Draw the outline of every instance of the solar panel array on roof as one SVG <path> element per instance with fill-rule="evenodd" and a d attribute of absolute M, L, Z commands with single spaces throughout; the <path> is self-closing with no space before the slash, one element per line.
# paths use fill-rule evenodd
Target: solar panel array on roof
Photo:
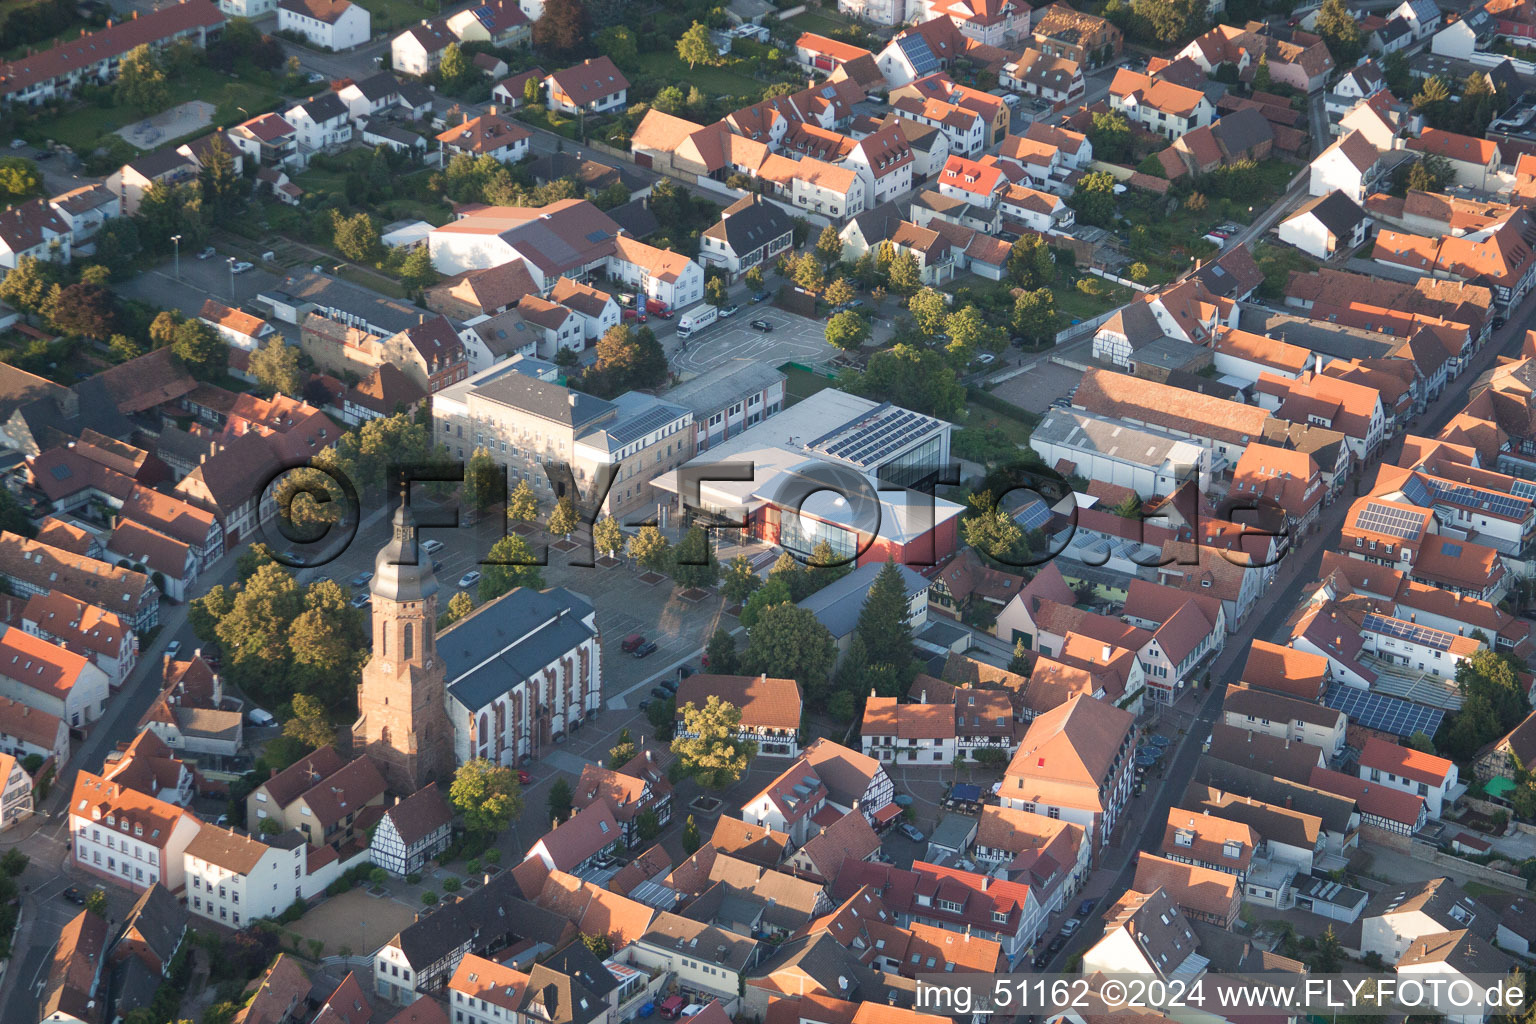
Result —
<path fill-rule="evenodd" d="M 1363 624 L 1365 630 L 1396 638 L 1443 651 L 1449 649 L 1455 636 L 1442 630 L 1434 629 L 1401 619 L 1373 613 L 1366 615 Z"/>
<path fill-rule="evenodd" d="M 941 68 L 941 62 L 933 53 L 925 39 L 920 35 L 909 33 L 898 40 L 899 45 L 911 64 L 915 75 L 920 77 Z"/>
<path fill-rule="evenodd" d="M 1364 727 L 1407 738 L 1418 732 L 1431 737 L 1439 730 L 1445 711 L 1344 685 L 1330 687 L 1324 698 L 1324 705 L 1346 714 L 1351 720 Z"/>
<path fill-rule="evenodd" d="M 1370 501 L 1357 515 L 1354 524 L 1356 528 L 1363 529 L 1396 537 L 1405 540 L 1417 540 L 1422 531 L 1423 516 L 1411 511 Z"/>
<path fill-rule="evenodd" d="M 929 417 L 893 406 L 888 406 L 855 425 L 851 433 L 826 435 L 807 447 L 830 456 L 860 465 L 868 465 L 878 462 L 909 444 L 915 437 L 928 432 L 937 423 Z"/>
<path fill-rule="evenodd" d="M 1439 478 L 1424 478 L 1428 488 L 1433 490 L 1435 500 L 1470 508 L 1518 520 L 1523 519 L 1530 511 L 1530 499 L 1479 488 Z M 1409 479 L 1416 481 L 1420 478 L 1416 476 Z"/>
<path fill-rule="evenodd" d="M 1462 545 L 1449 542 L 1442 542 L 1441 549 L 1442 553 L 1451 557 L 1460 557 L 1462 553 Z"/>
<path fill-rule="evenodd" d="M 1042 528 L 1050 521 L 1052 514 L 1050 509 L 1043 500 L 1034 499 L 1014 512 L 1013 517 L 1016 522 L 1027 531 Z"/>
<path fill-rule="evenodd" d="M 1512 479 L 1510 489 L 1512 494 L 1530 500 L 1536 501 L 1536 484 L 1531 481 L 1520 479 Z"/>
<path fill-rule="evenodd" d="M 1401 490 L 1410 503 L 1422 507 L 1427 507 L 1432 503 L 1428 487 L 1423 479 L 1417 475 L 1411 475 L 1403 483 Z"/>

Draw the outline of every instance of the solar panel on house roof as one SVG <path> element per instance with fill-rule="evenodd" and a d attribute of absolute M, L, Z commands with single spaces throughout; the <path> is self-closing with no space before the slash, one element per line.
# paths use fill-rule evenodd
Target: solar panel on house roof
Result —
<path fill-rule="evenodd" d="M 942 65 L 921 35 L 908 34 L 899 41 L 902 50 L 911 64 L 916 75 L 922 76 L 939 69 Z"/>
<path fill-rule="evenodd" d="M 1409 502 L 1417 506 L 1426 507 L 1432 504 L 1428 488 L 1423 479 L 1416 474 L 1405 479 L 1401 490 Z"/>
<path fill-rule="evenodd" d="M 1355 524 L 1357 528 L 1369 530 L 1406 540 L 1416 540 L 1422 531 L 1423 516 L 1410 511 L 1376 503 L 1371 501 L 1356 516 Z"/>
<path fill-rule="evenodd" d="M 1460 557 L 1462 553 L 1462 548 L 1460 544 L 1448 542 L 1442 542 L 1441 551 L 1446 555 L 1453 557 Z"/>
<path fill-rule="evenodd" d="M 1014 520 L 1027 531 L 1041 528 L 1049 522 L 1052 514 L 1050 509 L 1043 500 L 1034 499 L 1015 511 L 1013 515 Z"/>
<path fill-rule="evenodd" d="M 1448 650 L 1454 635 L 1441 630 L 1434 629 L 1401 619 L 1372 613 L 1366 615 L 1363 624 L 1366 630 L 1393 637 L 1440 650 Z"/>
<path fill-rule="evenodd" d="M 1324 704 L 1330 708 L 1345 713 L 1351 720 L 1364 727 L 1390 733 L 1406 738 L 1418 732 L 1432 737 L 1437 732 L 1446 713 L 1442 710 L 1344 685 L 1330 687 L 1324 698 Z"/>

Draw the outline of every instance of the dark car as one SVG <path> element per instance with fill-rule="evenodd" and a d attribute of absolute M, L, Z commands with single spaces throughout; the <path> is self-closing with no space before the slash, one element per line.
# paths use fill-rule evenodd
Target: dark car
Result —
<path fill-rule="evenodd" d="M 660 700 L 666 700 L 671 699 L 671 694 L 660 686 L 652 688 L 650 692 L 652 696 Z"/>
<path fill-rule="evenodd" d="M 1081 917 L 1085 917 L 1090 914 L 1096 902 L 1094 899 L 1085 899 L 1078 905 L 1077 916 Z"/>
<path fill-rule="evenodd" d="M 660 688 L 666 690 L 670 695 L 675 696 L 678 688 L 677 683 L 670 680 L 664 680 L 659 683 Z"/>
<path fill-rule="evenodd" d="M 1067 937 L 1059 934 L 1053 938 L 1047 948 L 1047 954 L 1052 957 L 1061 950 L 1066 945 Z"/>
<path fill-rule="evenodd" d="M 631 634 L 625 638 L 621 644 L 621 650 L 626 653 L 632 653 L 638 648 L 646 642 L 645 637 L 641 634 Z"/>
<path fill-rule="evenodd" d="M 641 699 L 637 705 L 637 709 L 643 712 L 647 711 L 653 702 L 648 699 Z"/>
<path fill-rule="evenodd" d="M 773 331 L 773 326 L 770 322 L 760 319 L 750 321 L 750 327 L 753 329 L 763 333 L 769 333 Z"/>
<path fill-rule="evenodd" d="M 695 669 L 690 665 L 683 665 L 678 668 L 679 678 L 682 679 L 686 679 L 695 673 Z"/>
<path fill-rule="evenodd" d="M 771 295 L 767 290 L 756 292 L 752 297 L 750 301 L 754 304 L 758 304 L 770 299 Z"/>
<path fill-rule="evenodd" d="M 657 644 L 651 641 L 646 641 L 632 651 L 633 657 L 638 659 L 647 657 L 658 649 Z"/>
<path fill-rule="evenodd" d="M 70 886 L 64 890 L 62 894 L 63 898 L 72 903 L 78 905 L 84 905 L 86 901 L 85 895 L 76 887 Z"/>
<path fill-rule="evenodd" d="M 1035 956 L 1033 960 L 1033 966 L 1036 971 L 1042 970 L 1050 961 L 1050 955 L 1042 953 Z"/>

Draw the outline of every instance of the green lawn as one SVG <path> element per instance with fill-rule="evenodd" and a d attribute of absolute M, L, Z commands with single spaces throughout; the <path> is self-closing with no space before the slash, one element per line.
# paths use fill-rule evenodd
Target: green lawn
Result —
<path fill-rule="evenodd" d="M 215 104 L 214 121 L 226 127 L 273 108 L 283 96 L 275 79 L 264 76 L 261 80 L 235 78 L 205 67 L 197 69 L 171 82 L 171 107 L 194 97 Z M 102 139 L 125 125 L 137 122 L 145 116 L 142 111 L 129 107 L 105 108 L 93 105 L 81 105 L 35 130 L 34 134 L 66 143 L 82 155 L 103 144 Z M 159 145 L 185 140 L 160 140 Z"/>
<path fill-rule="evenodd" d="M 1073 319 L 1088 320 L 1128 302 L 1132 294 L 1131 290 L 1122 286 L 1118 286 L 1092 275 L 1084 275 L 1082 279 L 1090 283 L 1088 287 L 1102 289 L 1100 294 L 1093 295 L 1080 291 L 1066 270 L 1058 270 L 1058 277 L 1052 289 L 1055 295 L 1058 310 L 1064 319 L 1061 327 L 1069 326 Z"/>
<path fill-rule="evenodd" d="M 420 21 L 423 18 L 436 17 L 441 7 L 437 2 L 417 2 L 417 0 L 357 0 L 371 15 L 371 31 L 376 36 L 387 30 Z"/>
<path fill-rule="evenodd" d="M 853 23 L 834 10 L 812 11 L 808 10 L 787 20 L 788 24 L 807 32 L 811 32 L 827 36 L 853 27 Z"/>
<path fill-rule="evenodd" d="M 672 51 L 656 51 L 639 55 L 637 61 L 642 73 L 657 76 L 668 84 L 683 87 L 697 85 L 709 96 L 745 96 L 760 97 L 767 84 L 729 67 L 701 65 L 691 69 Z"/>

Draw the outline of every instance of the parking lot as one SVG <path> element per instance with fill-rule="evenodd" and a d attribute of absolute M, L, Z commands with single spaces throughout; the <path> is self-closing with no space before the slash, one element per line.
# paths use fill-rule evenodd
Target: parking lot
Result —
<path fill-rule="evenodd" d="M 743 306 L 735 316 L 705 328 L 697 335 L 686 340 L 686 350 L 680 343 L 673 360 L 676 371 L 685 377 L 715 370 L 733 360 L 776 366 L 789 361 L 811 364 L 828 362 L 840 351 L 826 342 L 824 323 L 764 304 Z M 758 318 L 774 326 L 771 332 L 761 332 L 750 327 L 750 322 Z"/>
<path fill-rule="evenodd" d="M 1014 376 L 994 386 L 991 393 L 1035 414 L 1043 414 L 1055 399 L 1065 396 L 1082 379 L 1082 372 L 1053 363 L 1042 356 L 1032 369 Z"/>

